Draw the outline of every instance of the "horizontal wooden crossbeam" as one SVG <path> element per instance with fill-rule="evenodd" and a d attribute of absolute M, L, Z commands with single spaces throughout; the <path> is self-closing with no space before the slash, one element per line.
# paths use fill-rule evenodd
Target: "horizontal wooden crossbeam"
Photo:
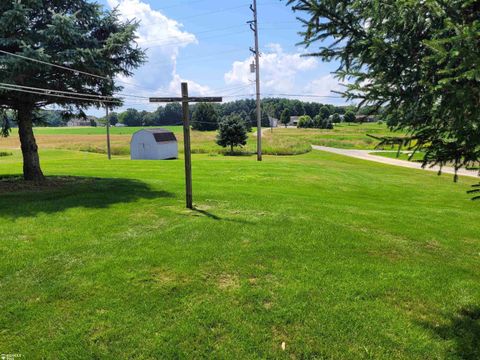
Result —
<path fill-rule="evenodd" d="M 179 102 L 183 102 L 185 98 L 179 97 L 155 97 L 148 100 L 152 103 L 164 103 Z M 187 98 L 189 103 L 208 102 L 222 102 L 224 98 L 220 97 L 189 97 Z"/>

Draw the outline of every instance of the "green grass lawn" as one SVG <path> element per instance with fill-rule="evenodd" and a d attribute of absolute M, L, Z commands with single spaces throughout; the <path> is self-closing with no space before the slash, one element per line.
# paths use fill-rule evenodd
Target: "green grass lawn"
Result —
<path fill-rule="evenodd" d="M 314 151 L 301 156 L 285 157 L 266 156 L 263 164 L 250 157 L 230 157 L 209 154 L 193 156 L 195 212 L 184 209 L 182 160 L 150 162 L 117 157 L 109 163 L 103 155 L 61 150 L 41 151 L 43 167 L 47 175 L 99 178 L 66 182 L 64 187 L 13 191 L 8 181 L 0 182 L 0 294 L 0 353 L 18 353 L 25 358 L 78 359 L 240 358 L 330 359 L 478 359 L 480 355 L 480 202 L 472 202 L 465 192 L 475 180 L 463 178 L 456 185 L 447 177 Z M 15 150 L 13 156 L 0 157 L 0 175 L 21 173 L 21 155 Z"/>

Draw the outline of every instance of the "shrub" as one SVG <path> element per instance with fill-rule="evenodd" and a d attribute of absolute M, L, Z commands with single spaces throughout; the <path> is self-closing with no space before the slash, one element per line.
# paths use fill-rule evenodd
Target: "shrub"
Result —
<path fill-rule="evenodd" d="M 321 115 L 317 115 L 314 120 L 313 123 L 314 123 L 314 127 L 320 129 L 333 129 L 333 124 L 331 120 L 326 119 L 322 119 Z"/>
<path fill-rule="evenodd" d="M 299 118 L 297 126 L 299 128 L 313 128 L 315 124 L 311 117 L 307 115 L 304 115 Z"/>
<path fill-rule="evenodd" d="M 334 113 L 331 119 L 331 121 L 334 123 L 340 123 L 341 121 L 340 115 L 338 113 Z"/>
<path fill-rule="evenodd" d="M 344 116 L 344 121 L 349 123 L 356 122 L 356 118 L 355 113 L 351 112 L 353 111 L 348 111 Z"/>

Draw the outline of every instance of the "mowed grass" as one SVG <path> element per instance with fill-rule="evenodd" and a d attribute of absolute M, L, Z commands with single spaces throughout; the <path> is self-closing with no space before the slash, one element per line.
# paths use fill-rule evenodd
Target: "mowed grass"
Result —
<path fill-rule="evenodd" d="M 124 156 L 107 161 L 103 155 L 71 151 L 47 149 L 40 152 L 46 175 L 94 177 L 99 179 L 72 181 L 64 187 L 30 191 L 5 192 L 0 195 L 0 352 L 22 354 L 24 358 L 85 359 L 227 358 L 234 359 L 274 358 L 297 359 L 478 359 L 480 355 L 480 202 L 472 202 L 465 192 L 475 180 L 462 178 L 457 185 L 447 176 L 388 166 L 315 151 L 297 157 L 266 156 L 262 164 L 249 157 L 193 155 L 195 212 L 184 209 L 183 161 L 130 161 Z M 14 155 L 0 159 L 0 174 L 20 174 L 22 156 L 15 150 Z"/>

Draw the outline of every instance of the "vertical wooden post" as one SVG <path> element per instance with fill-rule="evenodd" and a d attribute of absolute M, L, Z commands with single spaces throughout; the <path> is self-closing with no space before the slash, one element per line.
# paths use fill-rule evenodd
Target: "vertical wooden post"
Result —
<path fill-rule="evenodd" d="M 181 85 L 182 98 L 183 120 L 184 145 L 185 167 L 186 193 L 186 207 L 193 210 L 192 180 L 191 159 L 190 125 L 189 122 L 189 107 L 188 84 L 183 82 Z"/>
<path fill-rule="evenodd" d="M 109 113 L 108 106 L 106 106 L 106 122 L 107 140 L 107 155 L 109 160 L 111 160 L 111 152 L 110 133 L 110 126 Z"/>
<path fill-rule="evenodd" d="M 256 68 L 255 66 L 256 74 L 256 102 L 257 124 L 257 161 L 262 161 L 262 135 L 261 112 L 261 105 L 260 82 L 260 60 L 259 39 L 258 16 L 257 1 L 253 0 L 253 5 L 255 37 L 255 60 Z"/>

